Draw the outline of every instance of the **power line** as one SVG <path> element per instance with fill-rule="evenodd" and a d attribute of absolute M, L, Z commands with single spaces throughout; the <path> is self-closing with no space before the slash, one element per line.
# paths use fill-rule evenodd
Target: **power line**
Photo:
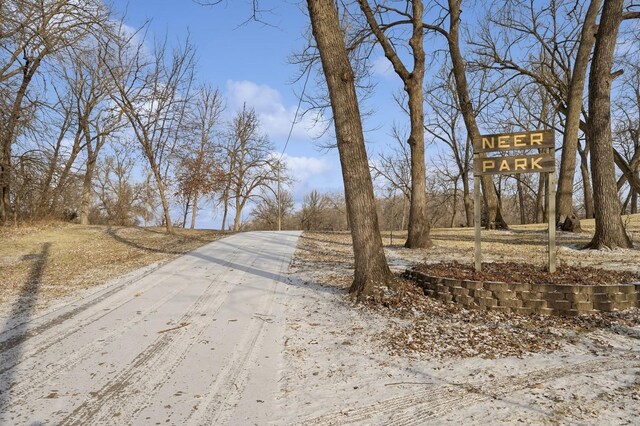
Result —
<path fill-rule="evenodd" d="M 281 160 L 286 150 L 292 134 L 293 129 L 296 123 L 298 114 L 300 109 L 303 98 L 306 91 L 307 84 L 311 73 L 311 67 L 308 67 L 306 76 L 301 95 L 300 95 L 293 121 L 289 131 L 285 145 L 281 153 L 279 161 Z"/>
<path fill-rule="evenodd" d="M 294 116 L 284 147 L 282 151 L 278 160 L 277 173 L 277 202 L 278 216 L 277 220 L 278 224 L 278 231 L 281 231 L 281 193 L 281 184 L 280 165 L 285 152 L 288 146 L 292 133 L 294 127 L 296 123 L 298 114 L 301 106 L 302 100 L 304 96 L 311 71 L 311 66 L 307 70 L 307 74 Z"/>

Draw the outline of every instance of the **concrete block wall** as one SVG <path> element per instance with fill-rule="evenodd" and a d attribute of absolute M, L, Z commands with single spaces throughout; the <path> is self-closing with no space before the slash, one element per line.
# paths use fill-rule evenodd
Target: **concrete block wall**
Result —
<path fill-rule="evenodd" d="M 617 285 L 570 285 L 487 282 L 453 279 L 430 276 L 410 268 L 403 276 L 414 281 L 423 289 L 425 294 L 446 302 L 455 302 L 470 308 L 500 311 L 507 311 L 523 314 L 544 314 L 570 316 L 600 312 L 610 312 L 635 307 L 640 308 L 640 283 Z"/>

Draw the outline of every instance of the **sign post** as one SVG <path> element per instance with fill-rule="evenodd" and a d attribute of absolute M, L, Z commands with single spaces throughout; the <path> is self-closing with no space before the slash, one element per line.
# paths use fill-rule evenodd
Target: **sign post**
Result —
<path fill-rule="evenodd" d="M 485 175 L 501 174 L 506 175 L 529 173 L 545 173 L 545 184 L 546 206 L 548 221 L 548 271 L 554 273 L 556 268 L 555 219 L 555 142 L 553 130 L 539 130 L 535 131 L 503 134 L 482 135 L 473 141 L 474 151 L 474 201 L 475 249 L 474 255 L 475 271 L 481 271 L 481 210 L 480 179 Z M 485 156 L 486 153 L 513 151 L 525 151 L 528 150 L 537 150 L 537 154 L 522 154 L 507 156 Z"/>
<path fill-rule="evenodd" d="M 475 238 L 474 260 L 475 262 L 475 270 L 479 272 L 481 271 L 482 254 L 481 253 L 481 215 L 482 205 L 480 188 L 481 184 L 479 176 L 474 176 L 474 216 Z M 480 156 L 474 155 L 474 164 Z"/>

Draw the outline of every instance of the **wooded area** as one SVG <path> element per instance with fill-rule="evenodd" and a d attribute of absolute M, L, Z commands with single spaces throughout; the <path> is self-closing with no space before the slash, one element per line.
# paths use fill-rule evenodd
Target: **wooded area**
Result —
<path fill-rule="evenodd" d="M 290 196 L 295 176 L 288 176 L 285 160 L 262 129 L 258 114 L 247 106 L 223 115 L 225 100 L 217 89 L 196 79 L 196 47 L 188 39 L 179 44 L 147 36 L 147 26 L 132 30 L 100 0 L 11 0 L 0 2 L 0 96 L 2 100 L 0 143 L 0 222 L 7 225 L 44 219 L 76 220 L 83 224 L 152 225 L 193 227 L 205 201 L 223 209 L 221 229 L 263 229 L 352 230 L 355 257 L 354 295 L 365 294 L 375 283 L 392 282 L 380 241 L 380 229 L 408 229 L 407 248 L 429 248 L 431 226 L 473 226 L 473 143 L 481 134 L 550 130 L 555 132 L 558 170 L 556 223 L 565 230 L 579 230 L 579 218 L 596 218 L 596 231 L 589 248 L 631 247 L 620 213 L 637 213 L 640 175 L 640 5 L 630 0 L 569 0 L 490 2 L 400 0 L 394 1 L 356 1 L 306 0 L 310 23 L 309 46 L 293 55 L 291 61 L 318 78 L 315 95 L 304 95 L 309 107 L 331 111 L 334 137 L 341 160 L 345 195 L 310 192 L 300 204 Z M 544 180 L 536 174 L 482 176 L 484 227 L 503 230 L 509 224 L 545 221 Z M 384 55 L 404 89 L 395 94 L 398 107 L 406 113 L 406 123 L 394 123 L 390 146 L 376 157 L 367 154 L 363 124 L 367 91 L 376 90 L 372 62 Z M 247 7 L 258 18 L 260 2 L 248 2 Z"/>

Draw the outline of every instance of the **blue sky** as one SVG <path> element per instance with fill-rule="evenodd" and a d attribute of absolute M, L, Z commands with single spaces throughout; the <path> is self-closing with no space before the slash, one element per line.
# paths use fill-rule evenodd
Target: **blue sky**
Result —
<path fill-rule="evenodd" d="M 114 0 L 114 8 L 119 13 L 125 13 L 124 22 L 135 29 L 150 20 L 150 36 L 161 38 L 167 34 L 169 41 L 184 41 L 188 35 L 196 47 L 198 59 L 198 79 L 221 89 L 227 101 L 226 114 L 231 115 L 245 103 L 255 108 L 261 119 L 263 128 L 279 152 L 283 149 L 295 112 L 303 81 L 293 82 L 298 72 L 297 66 L 288 63 L 288 57 L 306 44 L 306 30 L 309 19 L 300 8 L 298 1 L 279 1 L 260 17 L 269 25 L 247 21 L 251 12 L 249 1 L 228 0 L 214 6 L 202 6 L 190 0 Z M 318 129 L 310 129 L 310 118 L 296 125 L 285 153 L 290 172 L 297 181 L 292 189 L 295 202 L 301 202 L 304 195 L 314 189 L 326 192 L 342 191 L 342 181 L 337 151 L 319 149 L 320 142 L 312 137 L 318 134 Z M 376 114 L 370 121 L 369 127 L 378 129 L 367 134 L 371 151 L 382 149 L 386 146 L 392 118 L 402 119 L 392 97 L 393 90 L 399 86 L 385 59 L 381 58 L 373 66 L 379 80 L 377 91 L 370 104 L 376 104 Z M 206 226 L 212 219 L 203 217 L 200 226 Z"/>

